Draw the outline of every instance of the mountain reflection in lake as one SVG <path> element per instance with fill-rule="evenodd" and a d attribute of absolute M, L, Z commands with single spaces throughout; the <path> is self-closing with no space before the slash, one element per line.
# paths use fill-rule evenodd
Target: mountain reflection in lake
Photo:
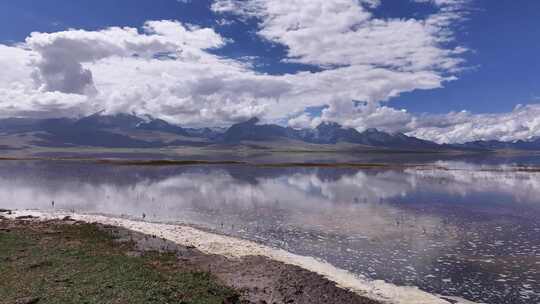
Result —
<path fill-rule="evenodd" d="M 401 285 L 413 285 L 430 292 L 463 297 L 476 302 L 491 303 L 540 303 L 540 173 L 492 170 L 466 163 L 451 162 L 435 164 L 451 170 L 431 168 L 422 169 L 374 170 L 303 168 L 259 168 L 247 166 L 139 167 L 53 162 L 1 162 L 0 167 L 0 208 L 22 209 L 27 208 L 51 209 L 53 200 L 56 208 L 85 212 L 140 217 L 144 212 L 151 221 L 188 223 L 226 234 L 245 238 L 300 254 L 322 258 L 341 268 L 376 279 L 381 279 Z"/>

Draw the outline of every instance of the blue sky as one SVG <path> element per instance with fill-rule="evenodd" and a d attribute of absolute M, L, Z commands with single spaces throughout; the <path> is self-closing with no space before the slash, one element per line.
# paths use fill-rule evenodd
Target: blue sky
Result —
<path fill-rule="evenodd" d="M 266 120 L 300 127 L 313 126 L 324 120 L 334 120 L 360 130 L 371 127 L 404 132 L 442 142 L 455 140 L 468 132 L 464 126 L 490 124 L 489 128 L 469 139 L 501 138 L 508 139 L 524 139 L 540 135 L 540 127 L 523 118 L 521 112 L 540 113 L 539 58 L 540 50 L 539 1 L 483 0 L 362 0 L 292 1 L 297 7 L 340 3 L 348 7 L 340 15 L 331 10 L 324 15 L 338 23 L 349 17 L 355 21 L 335 32 L 318 35 L 316 31 L 325 31 L 325 25 L 314 24 L 304 12 L 290 15 L 274 0 L 104 0 L 82 1 L 60 0 L 19 0 L 0 2 L 0 46 L 4 44 L 6 54 L 18 54 L 20 61 L 33 66 L 13 70 L 30 76 L 24 81 L 12 76 L 13 84 L 34 86 L 23 91 L 30 96 L 23 97 L 19 91 L 5 91 L 5 109 L 15 109 L 20 106 L 6 99 L 15 96 L 36 101 L 12 112 L 20 115 L 50 112 L 47 116 L 85 113 L 101 107 L 112 112 L 125 108 L 185 124 L 210 123 L 225 124 L 252 116 L 264 116 Z M 219 60 L 219 65 L 209 65 L 206 69 L 216 68 L 211 77 L 198 70 L 196 76 L 179 75 L 183 69 L 192 71 L 193 66 L 163 67 L 163 63 L 142 61 L 127 64 L 130 50 L 103 56 L 74 54 L 75 50 L 59 49 L 57 43 L 63 39 L 88 42 L 88 37 L 76 37 L 75 28 L 91 33 L 103 33 L 103 29 L 114 26 L 137 28 L 142 38 L 154 35 L 163 36 L 163 27 L 146 31 L 142 25 L 151 20 L 173 20 L 193 38 L 197 34 L 209 41 L 192 49 L 189 40 L 177 44 L 186 46 L 204 62 Z M 145 95 L 150 90 L 113 79 L 114 71 L 105 69 L 112 56 L 126 69 L 134 67 L 157 73 L 155 87 L 163 87 L 168 75 L 183 83 L 183 89 L 169 87 L 166 94 Z M 295 18 L 307 18 L 298 24 L 313 36 L 297 37 L 289 22 Z M 440 22 L 431 27 L 422 23 L 437 17 L 449 17 L 449 21 Z M 32 32 L 51 33 L 51 37 L 42 35 L 22 45 Z M 133 87 L 135 93 L 116 96 L 116 91 Z M 381 32 L 368 33 L 373 24 L 379 24 Z M 340 36 L 344 30 L 347 35 L 327 42 L 325 36 Z M 151 81 L 140 79 L 142 85 L 153 87 Z M 196 32 L 190 25 L 213 32 Z M 521 110 L 514 108 L 519 104 L 532 106 Z M 497 127 L 499 121 L 508 124 L 504 129 Z M 312 40 L 318 40 L 311 50 L 308 46 Z M 119 99 L 131 100 L 118 106 Z M 345 36 L 359 39 L 350 43 Z M 62 55 L 68 61 L 56 62 Z M 117 86 L 114 94 L 106 90 Z M 170 98 L 158 107 L 154 104 Z M 67 31 L 66 37 L 55 33 Z M 36 104 L 44 107 L 34 112 Z M 235 75 L 231 80 L 222 75 Z M 468 49 L 458 53 L 456 48 Z M 60 76 L 65 83 L 57 83 Z M 170 96 L 176 90 L 182 93 Z M 448 37 L 441 35 L 448 30 Z"/>
<path fill-rule="evenodd" d="M 444 112 L 464 109 L 476 112 L 509 112 L 516 104 L 539 103 L 540 101 L 540 51 L 540 1 L 484 0 L 479 0 L 474 2 L 469 19 L 458 33 L 458 39 L 474 51 L 466 56 L 467 64 L 471 69 L 460 74 L 459 80 L 446 85 L 445 89 L 412 93 L 397 99 L 393 104 L 409 108 L 414 111 Z"/>

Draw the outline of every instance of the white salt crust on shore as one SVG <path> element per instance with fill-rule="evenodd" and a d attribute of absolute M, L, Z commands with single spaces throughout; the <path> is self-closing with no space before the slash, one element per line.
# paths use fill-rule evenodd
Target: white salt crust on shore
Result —
<path fill-rule="evenodd" d="M 117 218 L 99 215 L 89 215 L 64 212 L 51 212 L 27 210 L 23 211 L 15 211 L 7 217 L 12 219 L 22 216 L 33 216 L 38 217 L 42 220 L 50 220 L 61 219 L 68 216 L 75 220 L 91 223 L 97 223 L 125 228 L 136 232 L 159 237 L 183 246 L 192 246 L 207 254 L 220 255 L 232 258 L 240 258 L 248 256 L 264 256 L 270 259 L 302 268 L 322 275 L 329 280 L 336 283 L 339 287 L 350 290 L 362 296 L 387 304 L 449 304 L 451 303 L 433 294 L 428 293 L 414 287 L 403 287 L 377 280 L 371 280 L 354 274 L 345 270 L 339 269 L 326 262 L 310 257 L 296 255 L 280 249 L 275 249 L 249 241 L 207 232 L 187 226 L 144 222 L 121 218 Z M 459 298 L 447 297 L 461 304 L 478 304 Z"/>

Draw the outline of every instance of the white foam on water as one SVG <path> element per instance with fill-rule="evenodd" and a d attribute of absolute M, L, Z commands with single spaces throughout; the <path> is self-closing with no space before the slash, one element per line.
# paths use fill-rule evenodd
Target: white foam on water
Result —
<path fill-rule="evenodd" d="M 371 280 L 336 267 L 324 261 L 311 257 L 297 255 L 280 249 L 276 249 L 249 241 L 207 232 L 188 226 L 152 223 L 141 221 L 97 215 L 76 214 L 63 212 L 27 211 L 15 211 L 7 217 L 14 218 L 21 216 L 34 216 L 44 220 L 61 219 L 68 216 L 75 220 L 91 223 L 97 223 L 125 228 L 136 232 L 159 237 L 183 246 L 192 246 L 207 254 L 220 255 L 232 258 L 240 258 L 248 256 L 264 256 L 270 259 L 302 268 L 322 275 L 342 288 L 347 289 L 360 295 L 386 304 L 449 304 L 451 303 L 436 295 L 425 292 L 415 287 L 398 286 L 379 280 Z M 460 304 L 478 304 L 460 298 L 452 297 L 445 297 L 456 301 Z"/>

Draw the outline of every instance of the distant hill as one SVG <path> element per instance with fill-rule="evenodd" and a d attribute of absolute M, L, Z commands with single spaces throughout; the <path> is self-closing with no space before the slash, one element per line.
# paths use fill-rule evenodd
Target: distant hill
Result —
<path fill-rule="evenodd" d="M 9 118 L 0 120 L 0 145 L 5 148 L 9 140 L 19 142 L 21 138 L 31 137 L 30 145 L 56 147 L 82 146 L 113 148 L 154 148 L 176 146 L 240 145 L 246 143 L 272 144 L 274 146 L 304 143 L 316 149 L 316 145 L 343 145 L 402 151 L 446 151 L 450 150 L 473 151 L 523 150 L 532 151 L 540 151 L 540 138 L 527 141 L 506 142 L 496 141 L 476 141 L 463 144 L 443 145 L 398 133 L 392 134 L 375 129 L 369 129 L 362 132 L 330 122 L 323 123 L 313 129 L 296 129 L 270 124 L 262 124 L 257 117 L 235 124 L 226 129 L 214 128 L 187 128 L 147 116 L 141 117 L 131 114 L 106 115 L 102 113 L 92 115 L 78 119 L 64 118 L 44 119 Z"/>
<path fill-rule="evenodd" d="M 352 128 L 345 128 L 336 123 L 323 123 L 314 129 L 304 130 L 299 131 L 301 138 L 307 142 L 323 144 L 335 144 L 339 142 L 344 142 L 365 145 L 365 146 L 380 147 L 402 149 L 414 149 L 437 150 L 442 147 L 435 143 L 407 136 L 401 133 L 391 134 L 374 129 L 369 129 L 361 133 Z"/>
<path fill-rule="evenodd" d="M 443 149 L 440 145 L 428 141 L 422 140 L 402 134 L 390 134 L 373 129 L 370 129 L 361 133 L 354 129 L 350 128 L 345 128 L 336 123 L 323 123 L 314 129 L 306 129 L 300 130 L 274 125 L 261 125 L 256 117 L 248 121 L 236 124 L 227 130 L 222 137 L 222 140 L 227 143 L 237 143 L 243 141 L 273 141 L 284 138 L 286 139 L 299 140 L 307 143 L 331 145 L 341 143 L 347 143 L 382 148 L 409 149 L 436 150 Z"/>
<path fill-rule="evenodd" d="M 218 138 L 225 143 L 238 143 L 242 141 L 271 141 L 282 138 L 290 138 L 294 136 L 288 133 L 290 129 L 275 125 L 259 125 L 259 118 L 253 118 L 248 121 L 232 125 L 223 135 Z"/>
<path fill-rule="evenodd" d="M 36 119 L 18 118 L 8 118 L 0 120 L 0 132 L 5 133 L 17 133 L 28 132 L 33 131 L 41 120 Z"/>
<path fill-rule="evenodd" d="M 62 146 L 68 144 L 79 146 L 88 146 L 118 148 L 149 148 L 163 146 L 158 142 L 144 141 L 132 138 L 132 137 L 112 132 L 108 129 L 119 128 L 126 128 L 134 122 L 124 116 L 118 116 L 118 120 L 113 117 L 89 117 L 78 120 L 64 119 L 49 119 L 37 122 L 35 131 L 43 131 L 47 133 L 36 136 L 43 140 L 47 145 L 52 146 L 58 145 Z"/>
<path fill-rule="evenodd" d="M 75 126 L 85 129 L 104 129 L 108 130 L 117 129 L 132 129 L 136 128 L 145 121 L 145 120 L 137 116 L 129 114 L 103 115 L 100 113 L 96 113 L 96 114 L 81 118 L 74 123 Z"/>
<path fill-rule="evenodd" d="M 487 141 L 478 141 L 470 142 L 463 144 L 457 144 L 452 146 L 462 148 L 480 150 L 521 150 L 536 151 L 540 151 L 540 138 L 536 138 L 529 141 L 520 140 L 512 142 L 506 142 L 493 140 Z"/>
<path fill-rule="evenodd" d="M 179 126 L 173 125 L 163 120 L 159 119 L 155 119 L 147 122 L 140 122 L 134 127 L 140 130 L 156 131 L 169 133 L 186 136 L 193 136 L 183 128 Z"/>

